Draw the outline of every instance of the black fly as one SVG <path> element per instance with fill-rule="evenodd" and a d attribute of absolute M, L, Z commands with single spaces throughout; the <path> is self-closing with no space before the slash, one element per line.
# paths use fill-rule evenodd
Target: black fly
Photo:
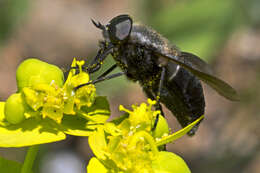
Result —
<path fill-rule="evenodd" d="M 147 97 L 157 101 L 156 109 L 162 110 L 161 103 L 163 103 L 176 117 L 183 128 L 204 114 L 205 104 L 203 89 L 199 80 L 203 81 L 217 91 L 221 95 L 228 99 L 233 101 L 238 100 L 238 96 L 235 90 L 226 83 L 213 75 L 207 63 L 206 63 L 198 57 L 190 53 L 180 51 L 177 47 L 169 43 L 169 41 L 154 30 L 144 25 L 134 23 L 129 15 L 119 15 L 111 20 L 107 25 L 103 25 L 92 20 L 93 24 L 98 28 L 102 30 L 103 34 L 104 40 L 100 42 L 100 50 L 88 68 L 88 72 L 92 73 L 100 69 L 102 62 L 110 53 L 115 60 L 117 62 L 98 78 L 90 83 L 94 83 L 124 75 L 129 79 L 140 83 Z M 107 75 L 117 67 L 120 67 L 123 72 Z M 187 134 L 194 135 L 199 123 Z M 78 88 L 88 84 L 80 85 Z"/>

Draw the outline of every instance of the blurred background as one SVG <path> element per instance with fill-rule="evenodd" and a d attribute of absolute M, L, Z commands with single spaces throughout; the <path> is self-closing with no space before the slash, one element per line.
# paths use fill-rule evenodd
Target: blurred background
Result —
<path fill-rule="evenodd" d="M 260 0 L 220 0 L 216 1 L 200 0 L 82 0 L 0 0 L 0 82 L 0 100 L 6 100 L 10 94 L 16 92 L 15 72 L 19 63 L 29 57 L 35 57 L 68 70 L 73 57 L 81 58 L 89 62 L 95 55 L 98 49 L 98 40 L 102 38 L 100 31 L 94 27 L 90 20 L 92 18 L 105 24 L 112 18 L 119 14 L 126 13 L 131 15 L 136 22 L 141 22 L 154 28 L 182 50 L 191 52 L 201 57 L 211 65 L 216 75 L 230 84 L 238 91 L 242 98 L 242 102 L 231 102 L 218 95 L 214 90 L 204 85 L 206 104 L 206 117 L 194 137 L 186 136 L 173 144 L 168 145 L 167 149 L 181 155 L 189 166 L 193 173 L 222 173 L 260 173 L 260 64 Z M 83 173 L 92 154 L 88 146 L 86 138 L 69 137 L 66 141 L 51 144 L 43 146 L 37 158 L 37 166 L 34 172 L 45 173 Z M 113 117 L 119 116 L 118 105 L 122 104 L 129 108 L 131 104 L 137 104 L 147 100 L 138 84 L 127 81 L 124 77 L 97 84 L 98 94 L 108 96 Z M 0 148 L 0 156 L 22 162 L 27 148 Z M 168 110 L 164 108 L 166 116 L 174 130 L 181 128 Z M 110 56 L 102 68 L 102 72 L 114 62 Z"/>

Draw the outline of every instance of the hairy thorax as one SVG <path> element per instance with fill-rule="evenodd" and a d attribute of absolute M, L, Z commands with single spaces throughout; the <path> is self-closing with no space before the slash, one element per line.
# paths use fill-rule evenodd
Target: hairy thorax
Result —
<path fill-rule="evenodd" d="M 131 80 L 134 81 L 138 81 L 142 86 L 146 86 L 147 85 L 151 87 L 153 86 L 160 77 L 161 69 L 158 67 L 157 62 L 158 58 L 153 54 L 151 50 L 148 50 L 141 46 L 136 44 L 123 44 L 118 47 L 114 48 L 112 55 L 114 58 L 118 66 L 125 72 L 127 77 Z"/>

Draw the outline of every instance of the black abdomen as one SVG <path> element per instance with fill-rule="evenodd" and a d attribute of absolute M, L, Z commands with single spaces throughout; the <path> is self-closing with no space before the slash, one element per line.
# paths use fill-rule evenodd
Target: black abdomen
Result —
<path fill-rule="evenodd" d="M 179 67 L 172 63 L 169 63 L 167 69 L 176 69 L 176 73 L 168 71 L 167 78 L 164 84 L 163 91 L 161 95 L 161 101 L 176 117 L 182 126 L 183 128 L 197 119 L 204 114 L 205 107 L 205 103 L 202 85 L 196 76 L 185 70 L 181 67 Z M 198 127 L 198 123 L 189 133 L 189 135 L 193 135 Z"/>

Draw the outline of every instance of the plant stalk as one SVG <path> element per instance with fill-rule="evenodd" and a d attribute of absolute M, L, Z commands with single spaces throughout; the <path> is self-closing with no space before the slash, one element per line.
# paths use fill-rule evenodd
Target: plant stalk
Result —
<path fill-rule="evenodd" d="M 36 145 L 32 146 L 28 148 L 26 156 L 21 170 L 21 173 L 30 173 L 32 172 L 32 168 L 36 157 L 39 149 L 39 145 Z"/>

